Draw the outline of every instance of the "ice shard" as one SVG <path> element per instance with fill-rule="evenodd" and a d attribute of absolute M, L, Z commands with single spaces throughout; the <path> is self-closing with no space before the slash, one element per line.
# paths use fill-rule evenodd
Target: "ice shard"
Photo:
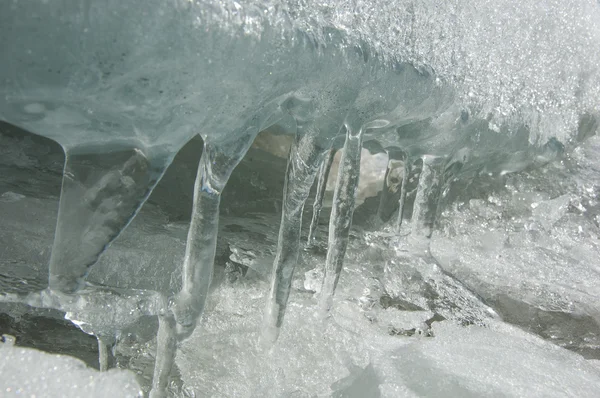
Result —
<path fill-rule="evenodd" d="M 307 245 L 312 245 L 316 239 L 317 228 L 325 194 L 329 175 L 336 151 L 332 147 L 326 154 L 318 172 L 317 179 L 317 183 L 315 197 L 313 205 L 312 216 L 307 241 Z"/>
<path fill-rule="evenodd" d="M 69 149 L 66 156 L 56 231 L 49 266 L 49 285 L 51 289 L 66 293 L 74 293 L 83 286 L 83 280 L 89 269 L 97 260 L 100 255 L 130 222 L 146 199 L 171 160 L 162 156 L 150 156 L 138 148 L 103 151 L 99 148 Z"/>
<path fill-rule="evenodd" d="M 109 357 L 107 344 L 104 340 L 99 337 L 97 337 L 98 344 L 99 358 L 99 370 L 102 371 L 107 371 L 109 367 Z"/>

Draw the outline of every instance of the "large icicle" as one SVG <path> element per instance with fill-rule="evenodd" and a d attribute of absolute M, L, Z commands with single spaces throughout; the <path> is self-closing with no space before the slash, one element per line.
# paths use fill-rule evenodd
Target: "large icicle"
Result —
<path fill-rule="evenodd" d="M 360 165 L 363 133 L 365 129 L 353 130 L 346 124 L 346 138 L 340 162 L 333 200 L 333 204 L 329 227 L 329 236 L 324 278 L 321 290 L 320 306 L 321 314 L 325 317 L 331 307 L 334 293 L 343 265 L 351 225 L 360 173 Z"/>
<path fill-rule="evenodd" d="M 193 331 L 197 321 L 202 314 L 212 278 L 217 237 L 221 194 L 233 170 L 242 159 L 251 145 L 258 131 L 257 127 L 251 127 L 226 141 L 211 142 L 209 137 L 205 140 L 203 152 L 199 164 L 194 190 L 194 198 L 191 221 L 189 229 L 183 267 L 183 279 L 182 288 L 175 300 L 173 309 L 177 323 L 177 332 L 180 339 L 188 337 Z"/>
<path fill-rule="evenodd" d="M 307 241 L 308 245 L 313 244 L 316 239 L 316 234 L 321 210 L 326 190 L 328 178 L 335 154 L 335 149 L 331 148 L 327 153 L 324 160 L 319 168 L 315 198 L 313 205 L 313 212 Z"/>
<path fill-rule="evenodd" d="M 318 170 L 329 147 L 323 147 L 318 140 L 320 132 L 314 125 L 299 127 L 289 155 L 284 188 L 283 210 L 279 233 L 277 250 L 273 268 L 271 287 L 266 306 L 264 320 L 264 329 L 261 337 L 263 344 L 268 346 L 277 340 L 285 312 L 290 290 L 293 273 L 298 259 L 300 244 L 301 225 L 303 209 Z"/>
<path fill-rule="evenodd" d="M 138 148 L 99 152 L 98 148 L 79 148 L 67 150 L 55 237 L 49 264 L 49 285 L 51 289 L 65 293 L 74 293 L 83 286 L 83 281 L 89 269 L 97 260 L 100 255 L 130 222 L 146 199 L 170 162 L 167 156 L 150 157 Z"/>

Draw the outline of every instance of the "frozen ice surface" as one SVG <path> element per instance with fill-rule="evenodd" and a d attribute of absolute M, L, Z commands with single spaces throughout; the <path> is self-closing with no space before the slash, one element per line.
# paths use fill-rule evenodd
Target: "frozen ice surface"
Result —
<path fill-rule="evenodd" d="M 598 240 L 600 179 L 598 131 L 600 87 L 600 9 L 596 1 L 449 1 L 427 0 L 302 2 L 275 0 L 212 1 L 156 0 L 57 2 L 5 1 L 0 6 L 3 62 L 0 66 L 0 128 L 8 123 L 57 142 L 16 134 L 0 134 L 0 300 L 59 310 L 83 331 L 98 336 L 101 368 L 115 365 L 140 370 L 144 392 L 153 384 L 152 396 L 175 395 L 409 396 L 448 395 L 589 395 L 598 390 L 597 364 L 582 358 L 600 359 Z M 303 251 L 310 203 L 329 205 L 330 191 L 311 195 L 311 186 L 325 156 L 342 147 L 331 210 L 311 225 L 319 238 Z M 272 348 L 259 350 L 256 343 L 266 300 Z M 282 135 L 295 136 L 286 167 L 282 155 Z M 263 148 L 276 148 L 271 155 L 250 146 L 261 131 Z M 314 318 L 317 303 L 331 315 L 328 319 Z M 377 168 L 389 178 L 381 194 Z M 326 164 L 318 178 L 326 189 Z M 272 270 L 271 294 L 266 280 Z"/>
<path fill-rule="evenodd" d="M 19 397 L 23 396 L 32 397 L 56 396 L 65 397 L 125 397 L 130 398 L 143 396 L 139 384 L 131 371 L 114 369 L 107 372 L 100 372 L 88 367 L 78 359 L 62 355 L 54 355 L 33 349 L 16 347 L 11 344 L 8 336 L 4 336 L 5 343 L 0 342 L 0 394 L 4 397 Z"/>
<path fill-rule="evenodd" d="M 578 355 L 559 348 L 512 326 L 495 323 L 486 328 L 474 327 L 463 328 L 443 322 L 434 326 L 435 338 L 421 341 L 395 350 L 390 359 L 395 360 L 396 367 L 409 387 L 420 396 L 496 396 L 500 395 L 541 397 L 578 396 L 592 397 L 596 395 L 600 374 L 596 368 Z"/>
<path fill-rule="evenodd" d="M 433 338 L 416 334 L 410 337 L 389 334 L 390 324 L 407 328 L 419 327 L 429 315 L 423 312 L 407 313 L 392 308 L 381 310 L 376 319 L 367 317 L 357 304 L 347 302 L 338 302 L 331 321 L 324 326 L 315 322 L 314 309 L 316 302 L 306 295 L 293 298 L 279 342 L 271 351 L 263 351 L 256 343 L 260 319 L 257 315 L 265 286 L 235 285 L 216 289 L 214 307 L 207 311 L 203 331 L 198 330 L 182 347 L 178 362 L 185 384 L 202 396 L 347 396 L 351 397 L 438 396 L 460 397 L 469 396 L 577 396 L 594 397 L 600 384 L 600 372 L 590 361 L 512 326 L 494 321 L 485 327 L 473 326 L 463 327 L 448 321 L 432 323 Z"/>
<path fill-rule="evenodd" d="M 447 210 L 444 225 L 432 239 L 431 252 L 445 270 L 455 276 L 497 310 L 505 320 L 518 324 L 565 347 L 571 348 L 587 357 L 596 358 L 600 355 L 600 317 L 599 296 L 600 279 L 598 260 L 600 252 L 596 204 L 597 190 L 588 188 L 598 184 L 598 174 L 593 173 L 597 163 L 591 160 L 598 151 L 598 137 L 588 140 L 583 150 L 591 157 L 569 157 L 560 164 L 553 164 L 543 169 L 507 179 L 503 188 L 487 192 L 483 199 L 472 199 L 467 203 L 456 203 L 454 207 Z"/>

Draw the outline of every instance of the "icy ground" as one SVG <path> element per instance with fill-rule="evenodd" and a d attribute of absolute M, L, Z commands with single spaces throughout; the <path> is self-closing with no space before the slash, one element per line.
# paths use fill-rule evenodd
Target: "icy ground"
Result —
<path fill-rule="evenodd" d="M 355 225 L 330 320 L 323 322 L 316 315 L 319 269 L 325 258 L 326 217 L 322 220 L 317 247 L 304 250 L 296 272 L 285 324 L 278 343 L 269 351 L 257 344 L 276 242 L 285 160 L 253 148 L 236 172 L 224 194 L 217 255 L 215 279 L 201 326 L 180 346 L 169 390 L 173 396 L 305 397 L 548 396 L 594 397 L 600 390 L 600 274 L 597 194 L 600 186 L 600 138 L 593 137 L 560 160 L 542 168 L 505 176 L 484 176 L 465 182 L 448 193 L 428 252 L 426 244 L 389 233 L 385 226 L 372 221 L 378 198 L 369 198 L 356 210 Z M 0 139 L 0 292 L 16 294 L 40 290 L 47 282 L 47 264 L 55 225 L 62 164 L 62 150 L 50 141 L 9 129 L 5 124 Z M 179 269 L 185 246 L 191 188 L 200 142 L 191 142 L 181 153 L 140 214 L 103 256 L 88 278 L 93 282 L 115 287 L 173 292 L 179 289 Z M 127 320 L 129 308 L 99 301 L 82 314 L 65 314 L 85 330 L 121 330 L 110 365 L 136 371 L 141 388 L 148 392 L 154 359 L 156 319 L 149 317 Z M 60 342 L 53 350 L 43 343 L 67 338 L 66 327 L 52 320 L 62 314 L 1 303 L 0 334 L 11 332 L 18 338 L 15 342 L 61 353 Z M 15 382 L 15 364 L 48 357 L 35 351 L 0 346 L 3 367 L 0 389 L 7 397 L 18 388 L 41 388 L 35 377 Z M 64 395 L 78 384 L 88 396 L 105 396 L 105 390 L 94 390 L 100 382 L 82 385 L 89 371 L 79 370 L 60 382 Z M 68 353 L 86 359 L 98 354 L 81 336 L 68 341 L 82 352 Z M 131 384 L 115 384 L 113 379 L 101 385 L 119 389 L 113 396 L 136 394 Z M 39 331 L 33 339 L 17 326 L 27 319 L 37 319 L 27 327 Z M 67 359 L 46 359 L 55 367 Z M 25 365 L 30 376 L 38 369 Z"/>

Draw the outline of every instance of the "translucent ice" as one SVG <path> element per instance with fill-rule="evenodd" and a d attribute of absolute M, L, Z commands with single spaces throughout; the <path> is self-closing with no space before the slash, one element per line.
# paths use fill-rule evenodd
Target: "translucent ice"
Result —
<path fill-rule="evenodd" d="M 311 223 L 307 241 L 309 245 L 312 244 L 315 239 L 316 231 L 318 225 L 320 213 L 321 211 L 326 190 L 326 186 L 333 161 L 335 153 L 334 149 L 330 149 L 326 155 L 323 162 L 322 162 L 318 172 L 317 179 L 316 193 L 313 206 Z"/>
<path fill-rule="evenodd" d="M 395 326 L 381 341 L 417 332 L 442 317 L 473 324 L 493 317 L 488 302 L 511 315 L 515 323 L 524 323 L 523 308 L 532 310 L 537 318 L 582 315 L 587 326 L 597 319 L 594 271 L 588 265 L 598 252 L 592 238 L 598 217 L 596 168 L 577 160 L 580 145 L 597 132 L 600 109 L 600 8 L 595 0 L 520 2 L 410 0 L 301 2 L 277 0 L 204 1 L 156 0 L 59 2 L 6 0 L 0 7 L 3 61 L 0 67 L 0 120 L 60 143 L 65 155 L 54 235 L 47 233 L 55 203 L 39 197 L 27 173 L 41 172 L 41 154 L 10 139 L 0 141 L 0 165 L 26 177 L 3 181 L 0 201 L 5 228 L 1 229 L 3 259 L 1 301 L 22 301 L 32 306 L 59 308 L 84 331 L 98 336 L 101 368 L 108 367 L 108 344 L 144 317 L 159 317 L 153 395 L 165 395 L 176 363 L 177 343 L 191 336 L 206 309 L 215 265 L 225 257 L 235 267 L 248 267 L 263 274 L 274 263 L 264 325 L 270 343 L 280 334 L 301 252 L 303 211 L 315 176 L 319 175 L 308 241 L 314 243 L 332 153 L 340 148 L 342 155 L 333 200 L 326 257 L 308 250 L 304 260 L 317 270 L 325 263 L 319 307 L 341 324 L 376 320 L 385 303 L 432 313 L 418 325 Z M 282 195 L 265 200 L 281 215 L 278 240 L 272 236 L 272 216 L 249 214 L 245 192 L 237 191 L 238 206 L 220 206 L 228 184 L 258 133 L 270 129 L 293 137 Z M 429 383 L 430 390 L 385 377 L 383 368 L 353 352 L 327 370 L 345 377 L 314 376 L 324 384 L 309 393 L 343 395 L 361 383 L 383 394 L 436 394 L 446 387 L 457 394 L 477 394 L 482 383 L 448 371 L 450 384 Z M 155 212 L 113 251 L 106 252 L 139 212 L 183 145 L 203 138 L 192 199 L 173 189 L 170 209 L 190 206 L 191 225 L 178 225 L 183 219 Z M 390 155 L 384 194 L 360 204 L 363 214 L 379 215 L 378 221 L 352 229 L 363 149 Z M 535 184 L 506 184 L 497 201 L 479 192 L 560 158 L 567 171 L 582 169 L 573 189 L 539 193 Z M 293 394 L 301 376 L 275 373 L 260 380 L 281 395 Z M 316 271 L 294 302 L 305 316 L 316 304 L 312 296 L 321 274 Z M 401 362 L 390 365 L 419 381 L 428 356 L 405 369 Z M 572 333 L 543 326 L 539 334 L 564 343 Z M 577 335 L 577 347 L 593 348 L 595 337 Z M 220 218 L 237 211 L 240 217 L 219 231 Z M 276 195 L 255 177 L 242 174 L 252 185 Z M 229 283 L 259 283 L 241 272 Z M 463 223 L 444 224 L 449 207 Z M 236 301 L 256 309 L 257 294 Z M 277 346 L 284 358 L 303 353 Z M 39 231 L 17 216 L 24 209 Z M 253 251 L 252 262 L 239 256 L 241 249 Z M 314 336 L 316 328 L 289 332 Z M 384 229 L 364 235 L 360 227 Z M 20 249 L 29 249 L 27 255 L 13 259 Z M 230 386 L 214 393 L 240 392 Z M 262 388 L 258 386 L 242 392 L 251 395 Z M 360 312 L 348 305 L 357 299 Z M 339 343 L 328 355 L 341 353 Z M 342 273 L 345 263 L 354 274 Z M 456 250 L 458 240 L 466 249 Z"/>
<path fill-rule="evenodd" d="M 84 363 L 72 357 L 48 354 L 37 350 L 7 346 L 7 343 L 0 343 L 0 371 L 2 375 L 0 382 L 0 389 L 3 395 L 8 397 L 17 396 L 52 396 L 75 397 L 87 396 L 92 397 L 108 397 L 112 396 L 133 397 L 142 397 L 143 395 L 133 373 L 123 370 L 113 370 L 101 373 L 93 369 L 88 368 Z"/>

